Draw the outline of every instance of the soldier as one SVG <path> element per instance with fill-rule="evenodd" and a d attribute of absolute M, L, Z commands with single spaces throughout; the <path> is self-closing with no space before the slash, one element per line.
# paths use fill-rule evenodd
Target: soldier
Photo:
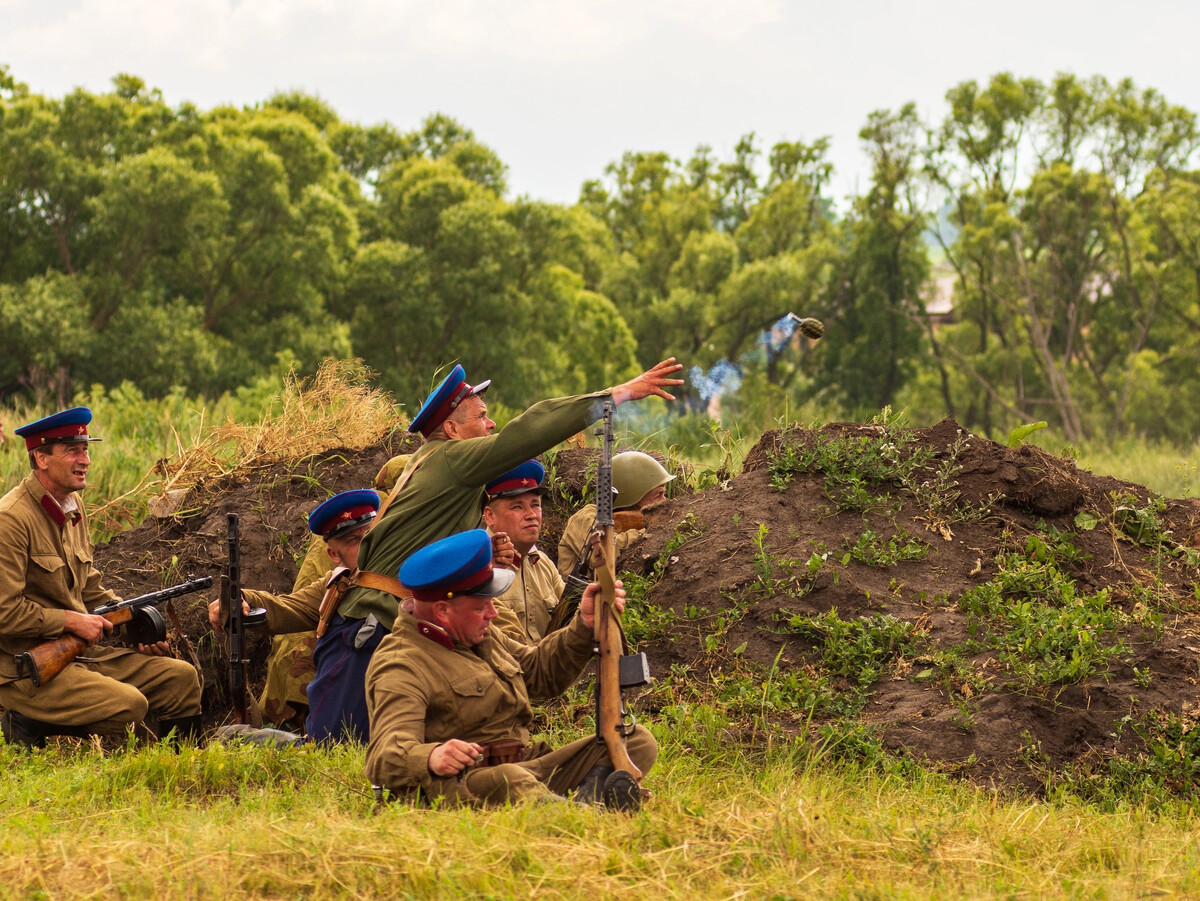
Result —
<path fill-rule="evenodd" d="M 367 698 L 372 737 L 366 754 L 366 775 L 378 789 L 398 795 L 459 804 L 483 805 L 575 795 L 575 799 L 625 810 L 639 807 L 642 792 L 628 773 L 613 771 L 606 747 L 590 735 L 556 750 L 543 743 L 530 744 L 531 698 L 550 698 L 562 692 L 576 679 L 593 655 L 593 607 L 598 584 L 587 587 L 575 620 L 534 647 L 512 640 L 492 624 L 497 614 L 492 599 L 507 590 L 515 574 L 494 566 L 486 531 L 472 530 L 443 539 L 410 556 L 398 576 L 413 591 L 413 611 L 400 613 L 393 630 L 380 645 L 367 673 Z M 631 761 L 645 773 L 657 757 L 657 744 L 648 730 L 636 725 L 626 741 Z M 624 608 L 624 591 L 617 588 L 617 610 Z"/>
<path fill-rule="evenodd" d="M 643 512 L 663 502 L 666 496 L 666 485 L 676 477 L 668 473 L 660 463 L 648 454 L 635 451 L 628 451 L 612 456 L 612 480 L 615 493 L 613 502 L 615 511 L 629 510 Z M 593 528 L 596 511 L 596 504 L 587 504 L 569 519 L 559 542 L 557 566 L 561 576 L 566 579 L 579 567 L 587 537 Z M 643 528 L 621 531 L 614 536 L 615 549 L 618 553 L 645 533 Z M 585 564 L 583 569 L 590 575 L 590 567 Z"/>
<path fill-rule="evenodd" d="M 317 643 L 319 657 L 322 643 L 347 645 L 345 634 L 356 635 L 371 616 L 387 630 L 394 624 L 400 603 L 412 595 L 395 575 L 409 555 L 425 545 L 448 535 L 479 527 L 486 483 L 581 430 L 600 415 L 602 398 L 610 394 L 615 404 L 656 395 L 669 400 L 675 399 L 663 389 L 683 383 L 672 376 L 682 368 L 671 357 L 626 383 L 593 394 L 547 400 L 533 405 L 496 434 L 482 395 L 490 385 L 490 380 L 471 386 L 461 365 L 457 365 L 425 401 L 409 428 L 427 438 L 423 447 L 413 454 L 377 524 L 362 542 L 359 559 L 360 570 Z M 330 683 L 343 677 L 330 672 Z M 325 660 L 341 659 L 332 653 Z M 317 679 L 323 678 L 319 664 Z"/>
<path fill-rule="evenodd" d="M 273 634 L 262 696 L 259 703 L 264 719 L 288 729 L 303 728 L 308 712 L 307 687 L 316 674 L 313 659 L 316 643 L 316 632 L 311 629 L 303 632 Z M 331 552 L 320 535 L 314 534 L 293 584 L 292 594 L 299 592 L 321 577 L 326 576 L 338 565 L 353 569 L 355 564 L 341 563 L 342 555 Z M 395 483 L 410 458 L 409 453 L 391 457 L 381 468 L 373 481 L 374 488 L 385 497 Z"/>
<path fill-rule="evenodd" d="M 273 634 L 311 633 L 318 623 L 320 605 L 331 580 L 356 567 L 360 543 L 380 507 L 380 498 L 374 490 L 345 491 L 328 499 L 313 510 L 308 519 L 309 530 L 322 545 L 334 567 L 331 572 L 321 574 L 290 594 L 280 595 L 249 589 L 243 589 L 244 607 L 261 606 L 267 610 L 266 628 Z M 359 642 L 355 650 L 367 649 L 359 671 L 360 679 L 334 680 L 332 693 L 328 680 L 312 680 L 306 684 L 307 713 L 306 731 L 313 740 L 349 738 L 365 741 L 367 720 L 361 680 L 369 654 L 384 636 L 377 622 L 369 621 L 360 635 L 351 638 Z M 330 661 L 326 671 L 338 672 L 348 662 L 353 665 L 359 656 L 342 650 L 340 661 Z M 209 623 L 219 632 L 223 627 L 219 600 L 209 604 Z M 338 647 L 328 644 L 325 651 L 337 655 Z"/>
<path fill-rule="evenodd" d="M 517 576 L 508 590 L 496 598 L 497 626 L 510 637 L 522 643 L 535 644 L 547 634 L 551 615 L 562 594 L 564 583 L 551 560 L 536 547 L 542 525 L 542 483 L 545 473 L 544 467 L 537 460 L 530 460 L 486 485 L 487 502 L 482 513 L 488 531 L 507 533 L 515 548 L 514 568 Z"/>
<path fill-rule="evenodd" d="M 15 430 L 24 439 L 32 473 L 0 500 L 0 703 L 5 709 L 2 725 L 7 740 L 41 748 L 49 735 L 114 734 L 155 714 L 162 735 L 175 728 L 177 736 L 194 736 L 200 728 L 201 688 L 194 666 L 171 657 L 166 641 L 136 648 L 94 647 L 49 682 L 37 687 L 19 674 L 14 658 L 41 643 L 70 633 L 94 645 L 112 632 L 113 623 L 88 611 L 119 598 L 101 586 L 101 573 L 93 566 L 93 548 L 80 492 L 86 488 L 90 464 L 89 443 L 101 440 L 88 434 L 92 411 L 76 406 Z"/>
<path fill-rule="evenodd" d="M 315 594 L 317 608 L 332 571 L 338 567 L 353 570 L 357 565 L 358 544 L 379 507 L 380 497 L 373 491 L 349 491 L 332 497 L 313 510 L 308 520 L 308 527 L 313 536 L 292 588 L 292 596 L 303 595 L 306 604 Z M 264 719 L 285 728 L 303 727 L 309 711 L 307 688 L 316 674 L 313 656 L 316 644 L 316 607 L 311 624 L 303 631 L 283 631 L 272 629 L 273 639 L 260 706 Z M 371 506 L 370 516 L 355 524 L 359 517 L 345 518 L 345 514 L 365 504 Z"/>

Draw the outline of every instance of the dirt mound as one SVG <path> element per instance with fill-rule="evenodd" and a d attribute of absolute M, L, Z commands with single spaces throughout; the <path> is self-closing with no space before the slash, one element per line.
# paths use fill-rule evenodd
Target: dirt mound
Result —
<path fill-rule="evenodd" d="M 1155 710 L 1182 715 L 1197 691 L 1197 561 L 1167 535 L 1195 536 L 1200 507 L 1195 501 L 1154 502 L 1143 487 L 1079 470 L 1074 463 L 1029 446 L 1010 448 L 966 434 L 948 419 L 929 429 L 910 431 L 845 423 L 765 434 L 747 458 L 742 473 L 718 488 L 671 501 L 655 513 L 647 537 L 621 559 L 645 605 L 640 628 L 657 673 L 704 682 L 728 704 L 747 694 L 745 709 L 795 728 L 850 718 L 875 726 L 885 744 L 973 778 L 1040 789 L 1050 773 L 1135 750 L 1132 730 L 1119 730 L 1121 718 Z"/>
<path fill-rule="evenodd" d="M 951 420 L 921 431 L 847 423 L 766 433 L 748 456 L 742 472 L 707 490 L 677 495 L 652 513 L 646 537 L 622 556 L 631 599 L 627 631 L 646 648 L 659 683 L 635 700 L 647 717 L 683 686 L 717 700 L 751 731 L 764 719 L 790 730 L 869 725 L 885 746 L 970 778 L 1042 790 L 1056 774 L 1137 752 L 1147 733 L 1125 726 L 1148 716 L 1185 717 L 1196 690 L 1200 555 L 1190 549 L 1200 528 L 1200 502 L 1155 499 L 1143 487 L 1078 470 L 1074 463 L 1029 446 L 1010 448 L 965 433 Z M 334 452 L 196 487 L 172 517 L 149 521 L 97 551 L 108 584 L 125 594 L 160 587 L 169 562 L 174 574 L 219 574 L 225 558 L 225 513 L 240 512 L 245 586 L 289 591 L 305 546 L 307 511 L 332 492 L 368 485 L 384 461 L 413 447 L 399 434 L 367 453 Z M 587 499 L 597 451 L 564 448 L 549 458 L 543 547 L 553 553 L 565 519 Z M 228 715 L 223 656 L 204 620 L 206 598 L 184 599 L 186 627 L 199 646 L 206 677 L 205 707 L 211 721 Z M 257 689 L 269 642 L 256 636 L 251 647 Z"/>

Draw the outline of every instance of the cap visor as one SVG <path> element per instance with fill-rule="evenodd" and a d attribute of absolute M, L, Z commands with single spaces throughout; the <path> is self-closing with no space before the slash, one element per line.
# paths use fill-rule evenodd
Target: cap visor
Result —
<path fill-rule="evenodd" d="M 467 594 L 473 597 L 496 597 L 507 591 L 515 579 L 516 573 L 512 570 L 496 567 L 493 571 L 492 579 Z"/>

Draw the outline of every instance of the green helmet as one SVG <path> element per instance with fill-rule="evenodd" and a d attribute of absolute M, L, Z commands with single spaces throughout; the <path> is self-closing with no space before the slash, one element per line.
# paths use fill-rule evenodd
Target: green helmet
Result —
<path fill-rule="evenodd" d="M 614 507 L 619 509 L 634 506 L 650 491 L 674 479 L 656 459 L 643 452 L 629 451 L 612 456 L 612 481 L 616 494 L 614 498 Z"/>

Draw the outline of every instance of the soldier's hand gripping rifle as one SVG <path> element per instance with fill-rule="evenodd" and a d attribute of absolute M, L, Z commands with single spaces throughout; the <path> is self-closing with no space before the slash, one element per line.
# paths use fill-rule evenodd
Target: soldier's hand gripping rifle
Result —
<path fill-rule="evenodd" d="M 266 621 L 266 609 L 261 607 L 244 612 L 240 573 L 239 515 L 230 512 L 227 516 L 227 541 L 228 551 L 226 571 L 221 578 L 221 609 L 225 620 L 229 643 L 230 672 L 229 677 L 230 694 L 237 724 L 249 723 L 248 711 L 251 706 L 247 685 L 246 671 L 248 660 L 245 649 L 244 634 L 245 627 L 261 625 Z"/>
<path fill-rule="evenodd" d="M 117 626 L 125 624 L 127 640 L 135 644 L 153 644 L 166 639 L 166 625 L 155 606 L 173 598 L 208 588 L 214 583 L 212 577 L 200 577 L 154 592 L 96 607 L 91 614 L 102 616 Z M 39 644 L 26 653 L 16 656 L 18 671 L 29 677 L 35 686 L 40 686 L 52 680 L 89 646 L 86 640 L 72 633 L 64 633 L 61 637 Z"/>
<path fill-rule="evenodd" d="M 604 403 L 603 426 L 597 433 L 603 436 L 602 458 L 597 469 L 596 496 L 597 511 L 595 536 L 599 538 L 596 554 L 596 580 L 601 587 L 595 598 L 594 634 L 599 655 L 597 689 L 597 739 L 605 744 L 615 770 L 626 771 L 639 781 L 643 774 L 629 757 L 625 741 L 632 728 L 632 719 L 626 715 L 621 695 L 622 689 L 645 684 L 650 680 L 647 657 L 644 652 L 626 656 L 622 655 L 624 641 L 620 625 L 620 615 L 616 606 L 612 463 L 613 435 L 613 402 L 607 398 Z"/>

